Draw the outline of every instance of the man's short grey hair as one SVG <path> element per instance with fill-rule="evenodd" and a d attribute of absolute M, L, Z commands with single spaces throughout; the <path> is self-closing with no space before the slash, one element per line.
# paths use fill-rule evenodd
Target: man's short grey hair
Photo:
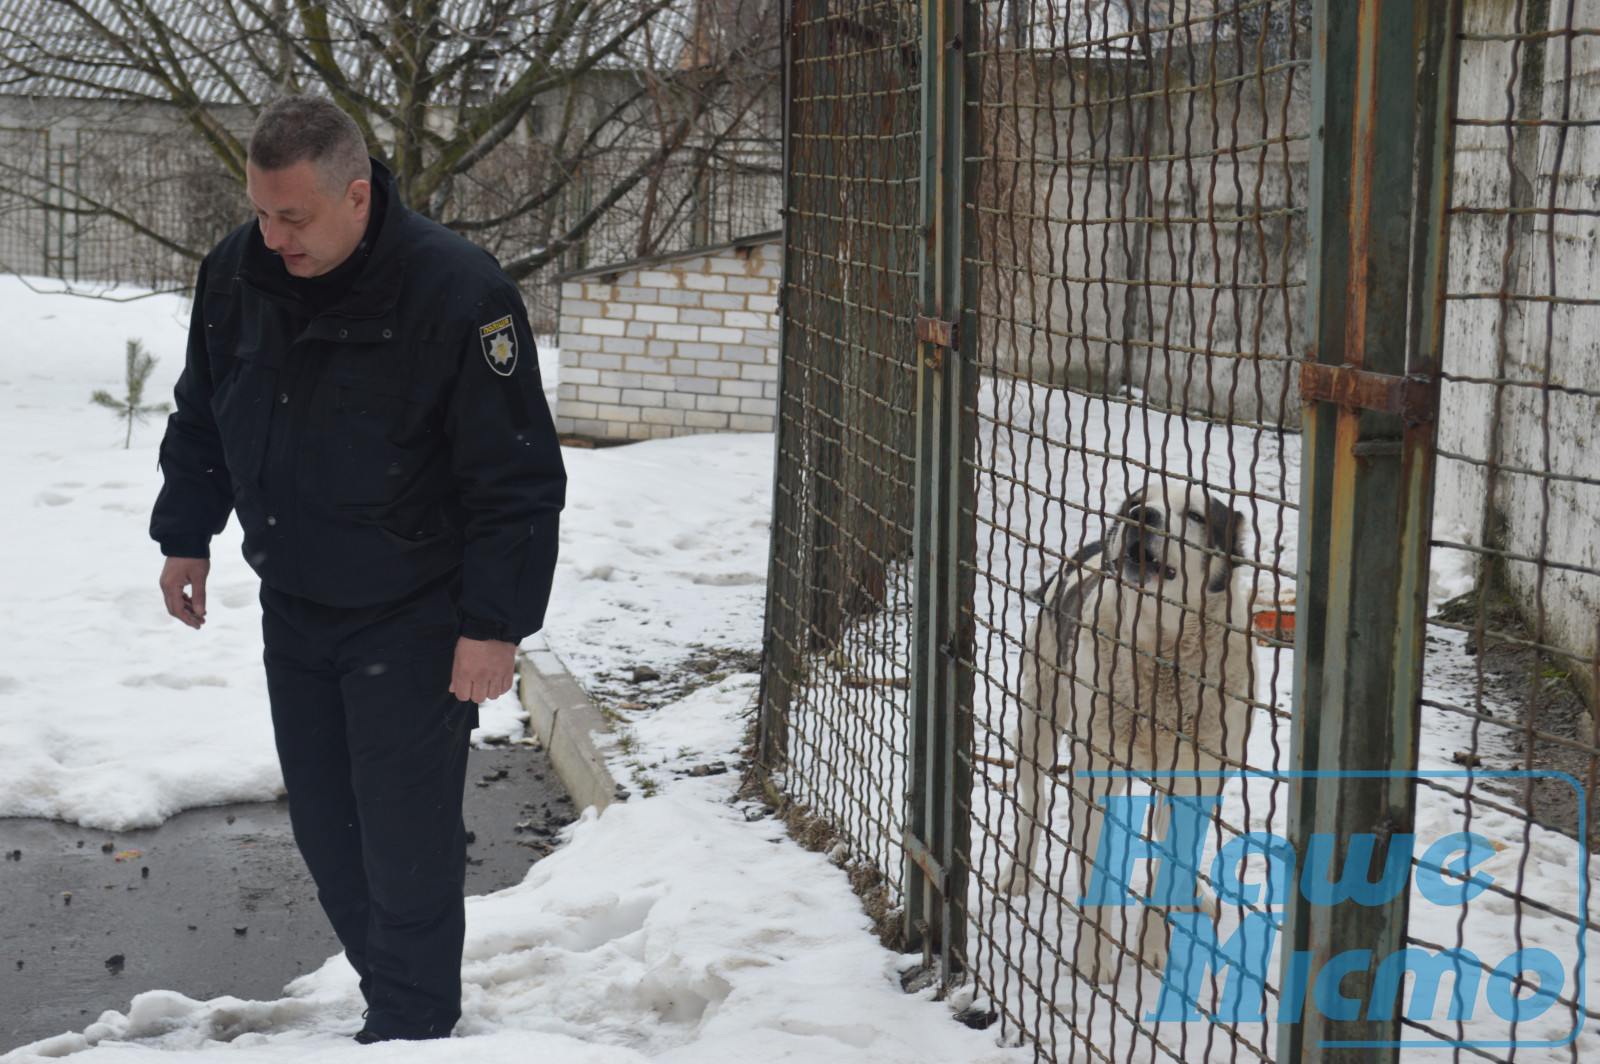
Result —
<path fill-rule="evenodd" d="M 355 121 L 328 98 L 308 95 L 283 97 L 268 105 L 257 119 L 249 141 L 248 160 L 262 171 L 278 171 L 308 160 L 318 169 L 325 191 L 341 195 L 353 180 L 371 180 L 371 166 L 363 137 Z"/>

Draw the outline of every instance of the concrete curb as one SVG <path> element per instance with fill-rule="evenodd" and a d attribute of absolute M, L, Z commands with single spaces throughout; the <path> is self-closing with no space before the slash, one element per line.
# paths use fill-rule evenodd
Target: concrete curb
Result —
<path fill-rule="evenodd" d="M 610 729 L 596 705 L 570 675 L 556 655 L 539 639 L 518 655 L 519 696 L 529 715 L 530 729 L 547 750 L 557 775 L 579 811 L 593 805 L 600 813 L 619 798 L 620 787 L 610 773 L 602 751 L 610 746 Z"/>

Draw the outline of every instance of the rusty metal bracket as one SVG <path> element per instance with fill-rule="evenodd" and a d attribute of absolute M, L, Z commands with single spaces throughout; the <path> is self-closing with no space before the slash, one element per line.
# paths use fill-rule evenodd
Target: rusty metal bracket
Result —
<path fill-rule="evenodd" d="M 1400 376 L 1369 371 L 1348 365 L 1332 365 L 1308 362 L 1301 365 L 1300 389 L 1302 398 L 1308 401 L 1326 401 L 1353 408 L 1386 412 L 1400 416 L 1409 424 L 1427 424 L 1436 420 L 1438 408 L 1438 381 L 1424 374 Z"/>
<path fill-rule="evenodd" d="M 954 350 L 959 347 L 959 324 L 955 322 L 920 315 L 915 319 L 914 332 L 918 340 Z"/>

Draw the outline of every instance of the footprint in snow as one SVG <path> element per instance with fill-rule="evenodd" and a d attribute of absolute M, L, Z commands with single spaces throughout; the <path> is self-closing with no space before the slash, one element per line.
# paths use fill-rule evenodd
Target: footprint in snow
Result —
<path fill-rule="evenodd" d="M 62 506 L 73 501 L 72 497 L 59 494 L 55 492 L 46 491 L 37 495 L 34 504 L 55 507 Z"/>
<path fill-rule="evenodd" d="M 122 685 L 133 687 L 151 685 L 164 687 L 175 690 L 185 690 L 193 686 L 227 687 L 229 682 L 224 678 L 214 676 L 184 677 L 169 673 L 161 673 L 147 676 L 128 676 L 122 681 Z"/>
<path fill-rule="evenodd" d="M 702 573 L 698 574 L 690 574 L 692 582 L 697 585 L 708 586 L 746 586 L 763 583 L 766 579 L 765 575 L 750 573 Z"/>

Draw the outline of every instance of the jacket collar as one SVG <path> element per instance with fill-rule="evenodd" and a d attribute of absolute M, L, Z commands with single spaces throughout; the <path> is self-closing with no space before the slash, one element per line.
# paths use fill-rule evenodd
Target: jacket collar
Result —
<path fill-rule="evenodd" d="M 383 163 L 374 158 L 371 162 L 373 184 L 382 186 L 386 199 L 385 211 L 365 266 L 343 299 L 318 318 L 359 318 L 385 317 L 394 310 L 405 271 L 406 231 L 411 213 L 401 198 L 392 174 Z M 266 248 L 258 226 L 252 225 L 239 271 L 240 280 L 276 300 L 304 306 L 289 284 L 290 277 L 278 256 Z"/>

